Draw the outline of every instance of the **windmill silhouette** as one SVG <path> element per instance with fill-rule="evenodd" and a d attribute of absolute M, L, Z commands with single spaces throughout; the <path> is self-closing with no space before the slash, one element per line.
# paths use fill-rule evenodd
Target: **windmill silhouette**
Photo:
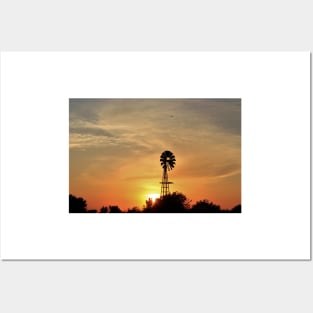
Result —
<path fill-rule="evenodd" d="M 172 184 L 172 182 L 169 182 L 168 179 L 168 171 L 172 170 L 174 168 L 176 161 L 174 154 L 170 151 L 166 150 L 161 154 L 160 159 L 161 167 L 163 168 L 163 172 L 161 186 L 161 192 L 160 196 L 162 197 L 170 193 L 169 188 L 169 184 Z"/>

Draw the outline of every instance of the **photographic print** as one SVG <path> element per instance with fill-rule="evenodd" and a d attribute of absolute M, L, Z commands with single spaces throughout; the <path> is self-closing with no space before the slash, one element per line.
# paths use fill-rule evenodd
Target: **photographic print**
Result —
<path fill-rule="evenodd" d="M 241 99 L 69 99 L 69 213 L 241 213 Z"/>

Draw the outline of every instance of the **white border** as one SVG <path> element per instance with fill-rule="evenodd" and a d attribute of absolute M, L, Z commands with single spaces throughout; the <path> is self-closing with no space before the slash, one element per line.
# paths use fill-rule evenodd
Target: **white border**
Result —
<path fill-rule="evenodd" d="M 7 52 L 1 54 L 1 258 L 6 259 L 310 259 L 310 58 L 310 54 L 306 52 L 270 53 L 235 53 L 177 52 L 157 53 L 146 52 L 116 53 L 65 52 L 59 53 L 33 52 L 21 53 Z M 94 214 L 80 215 L 68 214 L 68 98 L 100 98 L 155 98 L 242 98 L 242 214 L 193 215 Z"/>

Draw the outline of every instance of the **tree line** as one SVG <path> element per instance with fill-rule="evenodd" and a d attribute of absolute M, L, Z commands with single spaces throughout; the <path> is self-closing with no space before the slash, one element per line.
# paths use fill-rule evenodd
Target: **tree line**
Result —
<path fill-rule="evenodd" d="M 72 213 L 241 213 L 241 204 L 239 204 L 229 210 L 222 210 L 220 206 L 206 199 L 201 200 L 192 205 L 190 200 L 182 193 L 178 192 L 174 192 L 155 200 L 154 202 L 150 199 L 146 200 L 146 204 L 141 209 L 137 207 L 130 208 L 126 211 L 122 211 L 117 205 L 101 206 L 100 211 L 94 210 L 88 210 L 86 200 L 80 197 L 77 197 L 71 194 L 69 196 L 69 212 Z"/>

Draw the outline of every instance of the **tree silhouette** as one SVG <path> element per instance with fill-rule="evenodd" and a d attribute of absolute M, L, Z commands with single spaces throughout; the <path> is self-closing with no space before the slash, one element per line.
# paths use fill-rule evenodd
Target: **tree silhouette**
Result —
<path fill-rule="evenodd" d="M 111 210 L 108 212 L 113 213 L 122 213 L 122 212 L 118 206 L 114 205 L 115 206 L 109 206 L 109 210 Z"/>
<path fill-rule="evenodd" d="M 233 208 L 232 208 L 230 212 L 233 213 L 241 213 L 241 204 L 238 205 Z"/>
<path fill-rule="evenodd" d="M 184 194 L 177 192 L 173 192 L 175 193 L 168 194 L 156 200 L 154 204 L 150 208 L 150 202 L 149 205 L 144 210 L 144 212 L 153 213 L 182 213 L 187 211 L 190 207 L 190 202 Z"/>
<path fill-rule="evenodd" d="M 75 197 L 74 195 L 70 194 L 69 197 L 69 212 L 72 213 L 86 213 L 87 211 L 87 205 L 86 200 L 80 197 L 80 198 Z"/>
<path fill-rule="evenodd" d="M 128 209 L 127 213 L 140 213 L 141 211 L 138 207 L 134 207 L 130 209 Z"/>
<path fill-rule="evenodd" d="M 190 213 L 218 213 L 222 212 L 220 206 L 213 203 L 205 199 L 206 200 L 197 201 L 196 204 L 193 205 L 190 211 L 192 212 Z"/>
<path fill-rule="evenodd" d="M 150 198 L 146 200 L 146 205 L 145 209 L 148 211 L 151 211 L 153 207 L 153 202 L 152 198 Z"/>
<path fill-rule="evenodd" d="M 100 210 L 100 213 L 108 213 L 108 207 L 102 206 Z"/>

